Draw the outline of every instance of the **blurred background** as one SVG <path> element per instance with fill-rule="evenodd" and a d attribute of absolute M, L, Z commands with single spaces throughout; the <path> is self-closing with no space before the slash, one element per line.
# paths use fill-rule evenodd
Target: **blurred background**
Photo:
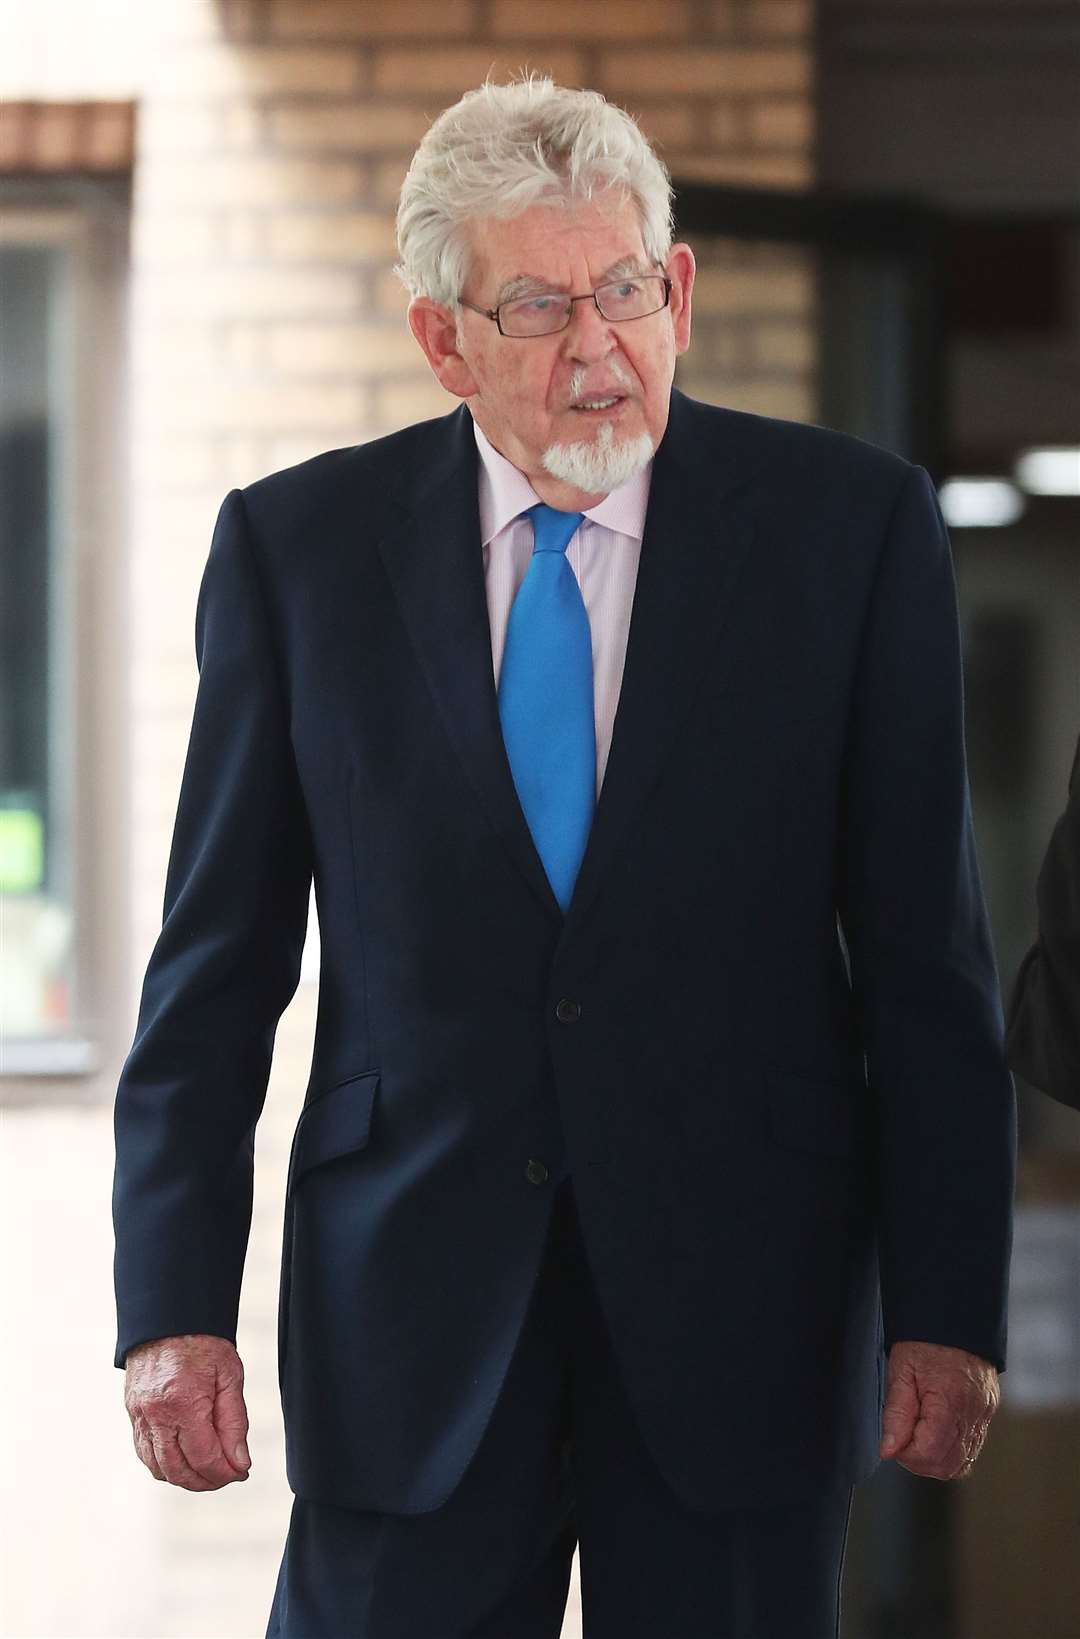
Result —
<path fill-rule="evenodd" d="M 1004 992 L 1035 932 L 1034 877 L 1065 794 L 1080 718 L 1080 14 L 1073 0 L 234 0 L 0 0 L 0 922 L 3 1312 L 0 1396 L 5 1412 L 0 1581 L 5 1635 L 262 1639 L 289 1515 L 274 1351 L 285 1162 L 310 1063 L 319 966 L 314 903 L 302 983 L 282 1022 L 258 1145 L 255 1209 L 240 1320 L 254 1463 L 249 1484 L 199 1496 L 155 1483 L 137 1461 L 115 1366 L 111 1255 L 112 1098 L 134 1027 L 143 968 L 160 926 L 167 856 L 195 692 L 194 606 L 215 517 L 226 491 L 296 461 L 453 409 L 406 328 L 406 294 L 391 273 L 395 200 L 412 151 L 434 115 L 484 78 L 534 68 L 601 91 L 634 114 L 673 172 L 679 225 L 698 257 L 693 340 L 675 382 L 696 398 L 855 432 L 929 468 L 950 526 L 962 609 L 968 754 L 980 854 Z M 972 1479 L 949 1487 L 886 1465 L 856 1496 L 845 1575 L 844 1639 L 1077 1639 L 1080 1619 L 1080 1118 L 1020 1082 L 1021 1168 L 1004 1402 Z M 575 1571 L 564 1639 L 580 1635 Z"/>

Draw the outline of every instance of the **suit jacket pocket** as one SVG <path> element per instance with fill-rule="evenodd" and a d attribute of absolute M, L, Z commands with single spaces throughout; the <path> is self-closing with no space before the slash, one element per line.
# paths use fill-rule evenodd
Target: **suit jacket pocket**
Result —
<path fill-rule="evenodd" d="M 350 1076 L 309 1101 L 301 1113 L 293 1138 L 286 1192 L 290 1194 L 301 1176 L 313 1168 L 337 1157 L 365 1147 L 369 1140 L 374 1099 L 381 1072 L 374 1068 Z"/>
<path fill-rule="evenodd" d="M 783 1146 L 822 1155 L 847 1156 L 855 1154 L 859 1131 L 867 1114 L 866 1103 L 870 1095 L 865 1087 L 856 1086 L 849 1077 L 814 1078 L 779 1070 L 766 1070 L 768 1125 L 773 1139 Z"/>

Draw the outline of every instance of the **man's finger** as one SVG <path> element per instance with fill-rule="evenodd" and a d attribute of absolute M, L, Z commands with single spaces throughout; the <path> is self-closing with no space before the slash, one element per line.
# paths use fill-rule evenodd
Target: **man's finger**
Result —
<path fill-rule="evenodd" d="M 226 1458 L 236 1473 L 247 1475 L 251 1461 L 247 1446 L 248 1418 L 241 1382 L 230 1380 L 220 1388 L 215 1398 L 212 1411 L 214 1427 Z"/>
<path fill-rule="evenodd" d="M 199 1420 L 178 1426 L 177 1435 L 180 1450 L 193 1471 L 213 1487 L 218 1488 L 233 1481 L 247 1478 L 246 1471 L 239 1470 L 228 1460 L 208 1411 L 200 1413 Z"/>
<path fill-rule="evenodd" d="M 167 1480 L 171 1484 L 194 1491 L 203 1491 L 216 1488 L 211 1485 L 191 1467 L 179 1445 L 177 1429 L 150 1424 L 154 1452 L 158 1463 Z"/>
<path fill-rule="evenodd" d="M 882 1418 L 883 1432 L 880 1454 L 883 1458 L 891 1457 L 908 1443 L 914 1429 L 919 1412 L 919 1399 L 913 1380 L 897 1375 L 889 1385 Z"/>
<path fill-rule="evenodd" d="M 132 1427 L 134 1442 L 139 1459 L 148 1469 L 156 1480 L 164 1482 L 165 1478 L 155 1455 L 151 1435 L 145 1420 L 139 1412 L 132 1412 Z"/>
<path fill-rule="evenodd" d="M 960 1467 L 964 1458 L 960 1425 L 954 1412 L 945 1398 L 929 1390 L 922 1398 L 920 1414 L 907 1447 L 898 1452 L 902 1465 L 914 1473 L 940 1479 L 950 1477 Z"/>

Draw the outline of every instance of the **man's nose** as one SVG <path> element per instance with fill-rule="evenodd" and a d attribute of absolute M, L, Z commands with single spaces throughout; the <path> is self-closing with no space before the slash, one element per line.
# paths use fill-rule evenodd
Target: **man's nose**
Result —
<path fill-rule="evenodd" d="M 588 361 L 604 357 L 617 345 L 612 322 L 604 318 L 597 307 L 595 299 L 574 302 L 571 318 L 566 331 L 566 347 L 572 357 Z"/>

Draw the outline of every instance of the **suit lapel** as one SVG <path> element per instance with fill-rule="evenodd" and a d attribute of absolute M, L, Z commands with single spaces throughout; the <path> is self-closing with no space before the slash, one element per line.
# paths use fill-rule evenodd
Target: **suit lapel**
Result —
<path fill-rule="evenodd" d="M 491 658 L 491 639 L 480 545 L 476 443 L 467 405 L 443 419 L 442 449 L 409 493 L 397 495 L 402 519 L 380 540 L 379 549 L 429 687 L 469 781 L 501 842 L 565 942 L 595 896 L 616 847 L 655 782 L 706 662 L 722 665 L 723 638 L 753 533 L 746 481 L 755 461 L 733 429 L 730 448 L 717 450 L 715 424 L 701 425 L 705 416 L 716 416 L 673 388 L 668 426 L 654 462 L 622 682 L 605 776 L 582 864 L 565 918 L 547 878 L 517 797 L 502 736 Z"/>
<path fill-rule="evenodd" d="M 704 426 L 696 402 L 673 388 L 668 426 L 655 456 L 620 692 L 607 765 L 585 854 L 565 920 L 563 942 L 570 939 L 602 884 L 605 870 L 659 776 L 706 665 L 723 667 L 725 629 L 734 607 L 740 574 L 753 538 L 753 525 L 742 484 L 750 464 L 745 451 L 741 465 L 733 448 L 718 450 L 714 426 Z"/>
<path fill-rule="evenodd" d="M 445 429 L 440 449 L 421 478 L 411 480 L 409 491 L 396 497 L 403 514 L 397 526 L 383 537 L 378 547 L 420 663 L 449 738 L 493 830 L 549 916 L 559 924 L 563 915 L 538 855 L 516 793 L 502 735 L 494 677 L 480 532 L 477 467 L 479 459 L 470 412 L 464 403 L 441 422 Z"/>

